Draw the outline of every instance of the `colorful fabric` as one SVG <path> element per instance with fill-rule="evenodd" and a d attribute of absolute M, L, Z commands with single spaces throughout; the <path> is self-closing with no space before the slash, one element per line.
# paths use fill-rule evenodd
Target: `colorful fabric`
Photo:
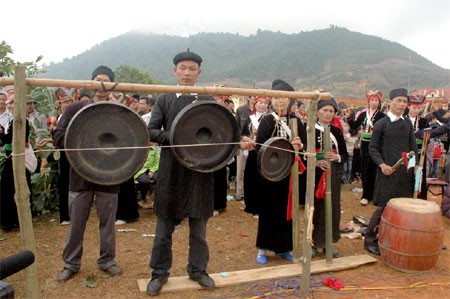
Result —
<path fill-rule="evenodd" d="M 292 220 L 292 178 L 292 174 L 290 175 L 289 188 L 288 200 L 287 211 L 287 221 Z M 303 174 L 306 170 L 307 169 L 303 162 L 302 163 L 302 159 L 298 157 L 296 157 L 294 161 L 298 163 L 299 174 Z"/>
<path fill-rule="evenodd" d="M 369 90 L 369 91 L 365 93 L 366 98 L 369 102 L 371 100 L 369 99 L 375 98 L 379 100 L 381 102 L 382 99 L 384 94 L 381 91 L 377 90 Z"/>
<path fill-rule="evenodd" d="M 334 290 L 340 290 L 340 289 L 345 287 L 343 283 L 337 278 L 333 278 L 325 277 L 322 282 L 324 285 L 329 287 L 333 289 Z"/>
<path fill-rule="evenodd" d="M 408 99 L 408 104 L 409 106 L 413 105 L 417 105 L 418 106 L 422 105 L 425 100 L 425 95 L 410 95 Z"/>
<path fill-rule="evenodd" d="M 54 94 L 57 99 L 57 103 L 58 102 L 62 103 L 68 100 L 73 100 L 74 102 L 76 98 L 78 93 L 76 88 L 70 88 L 62 87 L 58 87 L 58 88 L 54 90 Z"/>
<path fill-rule="evenodd" d="M 325 198 L 326 186 L 326 175 L 329 174 L 331 175 L 331 170 L 329 171 L 323 172 L 320 180 L 318 185 L 316 189 L 315 196 L 318 199 L 323 199 Z"/>

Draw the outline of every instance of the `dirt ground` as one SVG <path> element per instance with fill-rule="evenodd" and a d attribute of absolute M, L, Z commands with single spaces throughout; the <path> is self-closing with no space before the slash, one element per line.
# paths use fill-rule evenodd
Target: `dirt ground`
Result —
<path fill-rule="evenodd" d="M 149 298 L 144 292 L 139 292 L 137 280 L 150 277 L 149 259 L 156 223 L 156 219 L 151 210 L 140 210 L 140 219 L 136 222 L 117 227 L 117 237 L 117 261 L 124 271 L 123 276 L 108 278 L 96 266 L 99 249 L 98 222 L 94 209 L 90 217 L 85 237 L 85 245 L 81 271 L 72 279 L 65 283 L 56 283 L 56 276 L 64 265 L 61 256 L 67 233 L 67 227 L 60 226 L 58 222 L 58 214 L 40 216 L 33 219 L 37 246 L 36 259 L 42 298 Z M 343 271 L 323 273 L 311 277 L 311 293 L 308 297 L 315 298 L 450 298 L 450 249 L 442 251 L 436 266 L 430 271 L 415 273 L 404 273 L 393 269 L 382 262 L 381 258 L 377 256 L 378 262 Z M 255 244 L 257 220 L 242 211 L 243 202 L 229 201 L 227 210 L 218 216 L 211 218 L 208 224 L 208 238 L 210 253 L 209 273 L 217 273 L 259 268 L 264 267 L 255 263 Z M 283 279 L 250 283 L 208 291 L 204 290 L 168 293 L 160 293 L 159 298 L 300 298 L 300 276 L 291 279 Z M 175 232 L 173 248 L 174 262 L 171 272 L 172 276 L 186 276 L 188 244 L 188 226 L 185 220 Z M 359 203 L 360 193 L 351 192 L 352 185 L 347 185 L 342 193 L 342 218 L 341 225 L 348 223 L 356 215 L 370 217 L 374 209 L 371 205 L 363 207 Z M 21 251 L 20 233 L 17 231 L 8 233 L 0 232 L 0 259 Z M 368 254 L 363 247 L 363 240 L 359 238 L 355 239 L 343 238 L 336 245 L 342 256 Z M 25 298 L 24 270 L 5 279 L 14 287 L 16 298 Z M 321 282 L 324 277 L 338 278 L 347 287 L 339 291 L 334 291 L 327 287 L 323 287 Z M 444 217 L 444 245 L 450 247 L 450 219 Z M 288 263 L 279 258 L 269 256 L 268 267 Z M 97 284 L 94 288 L 83 286 L 83 281 L 92 274 Z M 429 199 L 440 203 L 442 197 L 429 194 Z M 312 260 L 325 258 L 322 253 Z"/>

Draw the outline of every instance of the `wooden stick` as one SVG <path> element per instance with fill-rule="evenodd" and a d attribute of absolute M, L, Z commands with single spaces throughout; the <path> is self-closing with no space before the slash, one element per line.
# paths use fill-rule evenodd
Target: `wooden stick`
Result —
<path fill-rule="evenodd" d="M 75 88 L 93 90 L 98 90 L 123 91 L 135 93 L 142 92 L 156 92 L 179 93 L 192 93 L 214 95 L 231 95 L 254 96 L 279 97 L 286 98 L 305 98 L 310 99 L 315 96 L 315 92 L 303 92 L 297 91 L 293 92 L 285 91 L 261 89 L 251 89 L 224 87 L 196 86 L 155 85 L 144 84 L 104 82 L 102 87 L 102 83 L 97 81 L 79 80 L 65 80 L 51 79 L 27 78 L 25 83 L 29 86 L 41 86 L 60 87 Z M 12 85 L 14 82 L 14 78 L 6 78 L 2 77 L 0 80 L 0 86 Z M 321 93 L 319 97 L 326 99 L 331 99 L 331 93 Z"/>
<path fill-rule="evenodd" d="M 15 102 L 13 130 L 12 152 L 14 156 L 12 160 L 15 192 L 14 198 L 16 203 L 20 227 L 20 233 L 23 249 L 36 253 L 36 245 L 32 221 L 32 217 L 30 207 L 30 193 L 26 179 L 25 156 L 20 154 L 25 152 L 26 97 L 25 70 L 24 66 L 17 66 L 15 71 L 16 79 L 14 87 L 15 91 Z M 36 262 L 25 269 L 26 283 L 25 298 L 40 298 L 40 292 L 37 267 Z"/>
<path fill-rule="evenodd" d="M 293 245 L 293 252 L 294 262 L 298 262 L 300 257 L 300 223 L 299 196 L 299 182 L 298 163 L 294 162 L 291 172 L 292 182 L 292 221 L 293 233 L 292 237 Z M 291 137 L 291 141 L 298 136 L 298 131 L 297 120 L 298 119 L 294 118 L 290 120 Z M 297 158 L 299 154 L 295 153 L 295 158 Z"/>
<path fill-rule="evenodd" d="M 331 177 L 330 173 L 331 169 L 326 173 L 326 181 L 325 204 L 325 238 L 326 260 L 327 265 L 332 263 L 332 255 L 333 251 L 332 244 L 332 208 L 331 185 Z M 330 125 L 324 126 L 323 143 L 323 149 L 325 153 L 331 151 Z M 328 162 L 332 163 L 328 158 Z"/>
<path fill-rule="evenodd" d="M 401 165 L 405 164 L 403 157 L 401 157 L 392 167 L 392 171 L 395 172 Z M 414 153 L 412 150 L 411 152 L 407 154 L 407 158 L 410 159 L 414 154 Z"/>
<path fill-rule="evenodd" d="M 314 208 L 315 177 L 316 160 L 315 151 L 315 142 L 316 138 L 315 127 L 317 108 L 317 103 L 321 96 L 320 92 L 316 92 L 316 95 L 311 100 L 307 113 L 307 159 L 307 177 L 306 198 L 304 214 L 304 223 L 303 246 L 303 260 L 301 282 L 301 290 L 302 294 L 309 294 L 310 290 L 311 259 L 311 251 L 312 241 L 310 232 L 312 231 L 312 220 Z"/>

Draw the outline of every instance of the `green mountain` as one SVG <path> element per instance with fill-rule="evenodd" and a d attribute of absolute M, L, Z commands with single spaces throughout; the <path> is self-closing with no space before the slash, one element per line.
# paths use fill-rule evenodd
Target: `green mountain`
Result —
<path fill-rule="evenodd" d="M 210 85 L 217 83 L 233 87 L 245 87 L 270 88 L 272 80 L 280 78 L 290 83 L 298 90 L 308 91 L 316 89 L 323 89 L 341 97 L 361 97 L 364 91 L 370 89 L 377 89 L 387 92 L 393 88 L 410 86 L 412 90 L 419 88 L 443 88 L 449 85 L 449 71 L 438 66 L 411 50 L 395 42 L 388 41 L 381 38 L 350 31 L 344 28 L 332 26 L 330 28 L 292 34 L 259 30 L 254 35 L 246 36 L 228 33 L 201 33 L 186 37 L 130 32 L 103 42 L 95 46 L 83 53 L 59 63 L 45 66 L 47 73 L 42 75 L 48 78 L 69 79 L 89 79 L 92 69 L 101 64 L 107 65 L 114 69 L 120 65 L 124 64 L 148 71 L 151 76 L 165 84 L 175 84 L 172 60 L 174 55 L 189 48 L 203 57 L 202 74 L 198 85 Z M 411 62 L 407 59 L 411 54 Z"/>

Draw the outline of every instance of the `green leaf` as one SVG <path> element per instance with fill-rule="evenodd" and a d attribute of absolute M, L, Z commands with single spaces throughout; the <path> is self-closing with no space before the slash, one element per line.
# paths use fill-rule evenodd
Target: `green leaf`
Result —
<path fill-rule="evenodd" d="M 61 155 L 60 151 L 56 151 L 52 153 L 53 155 L 54 160 L 59 161 L 61 156 Z"/>
<path fill-rule="evenodd" d="M 82 281 L 82 284 L 84 287 L 95 288 L 97 287 L 97 283 L 94 275 L 92 274 L 91 274 Z"/>

